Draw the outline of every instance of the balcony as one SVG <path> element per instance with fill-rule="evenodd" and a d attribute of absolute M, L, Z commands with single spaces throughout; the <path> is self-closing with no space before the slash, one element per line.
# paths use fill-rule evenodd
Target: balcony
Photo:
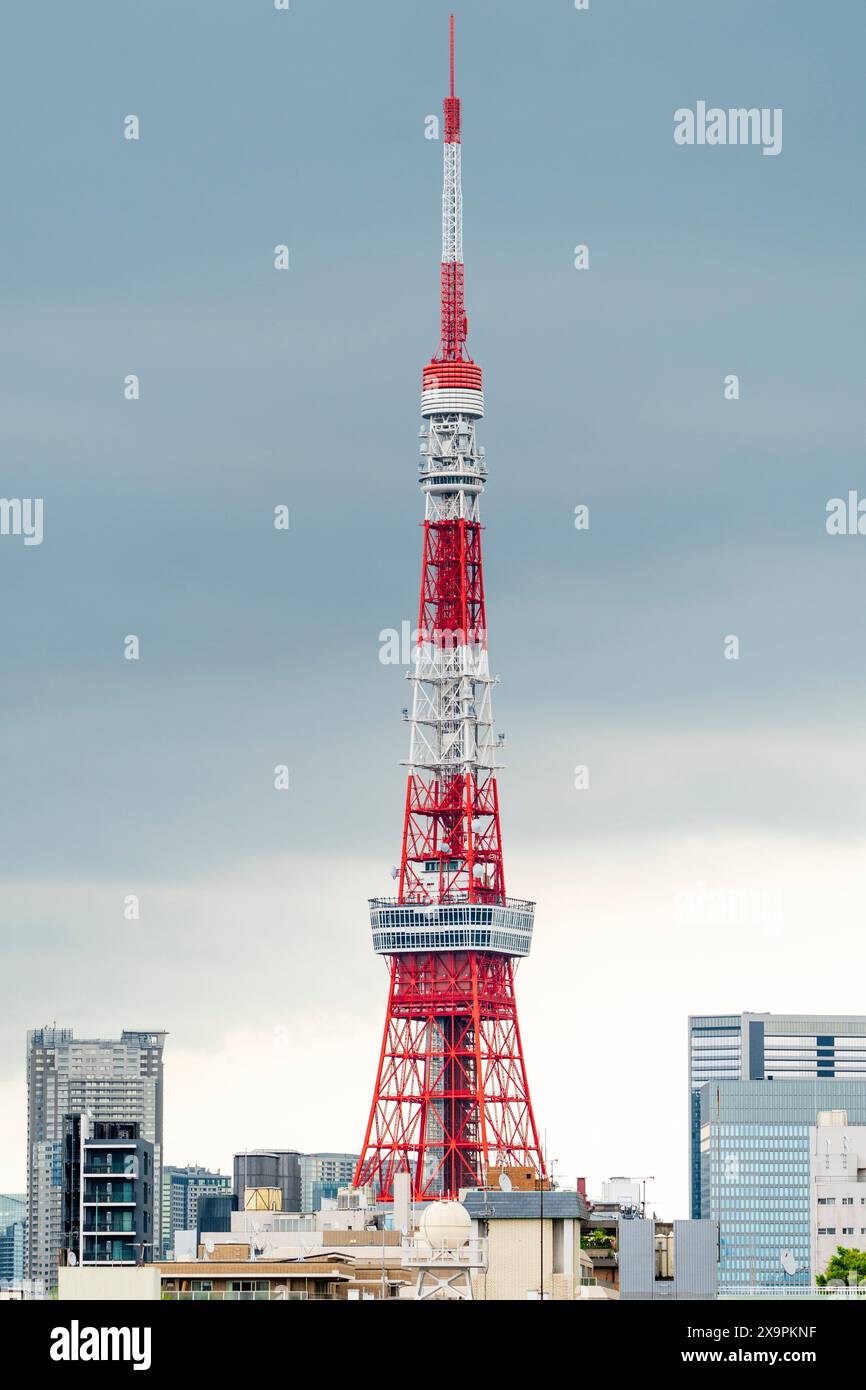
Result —
<path fill-rule="evenodd" d="M 134 1179 L 137 1175 L 135 1160 L 133 1155 L 115 1158 L 109 1163 L 99 1156 L 87 1154 L 85 1158 L 85 1177 L 125 1176 Z"/>
<path fill-rule="evenodd" d="M 369 901 L 374 952 L 386 955 L 431 951 L 482 951 L 514 957 L 524 957 L 530 953 L 535 907 L 533 902 L 509 898 L 500 903 L 469 902 L 465 901 L 434 903 L 400 903 L 397 899 L 377 898 Z"/>
<path fill-rule="evenodd" d="M 135 1205 L 135 1194 L 132 1182 L 118 1182 L 102 1185 L 86 1182 L 83 1200 L 83 1205 L 109 1204 Z"/>
<path fill-rule="evenodd" d="M 133 1234 L 135 1229 L 132 1212 L 115 1210 L 103 1211 L 97 1211 L 89 1210 L 85 1218 L 85 1224 L 83 1230 L 85 1235 L 110 1234 Z"/>
<path fill-rule="evenodd" d="M 134 1233 L 130 1233 L 130 1239 L 102 1239 L 94 1241 L 92 1237 L 85 1240 L 83 1261 L 84 1265 L 95 1264 L 137 1264 L 137 1255 L 134 1239 Z"/>

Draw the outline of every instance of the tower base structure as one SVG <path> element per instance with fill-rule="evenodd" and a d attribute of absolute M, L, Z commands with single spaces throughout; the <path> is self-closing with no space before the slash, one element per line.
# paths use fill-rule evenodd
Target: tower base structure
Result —
<path fill-rule="evenodd" d="M 390 989 L 374 1097 L 354 1185 L 373 1184 L 377 1200 L 392 1200 L 395 1173 L 408 1172 L 415 1201 L 456 1198 L 461 1189 L 485 1186 L 491 1168 L 526 1167 L 543 1175 L 544 1165 L 529 1094 L 514 991 L 514 962 L 510 956 L 490 951 L 446 951 L 440 950 L 396 955 L 390 958 Z"/>

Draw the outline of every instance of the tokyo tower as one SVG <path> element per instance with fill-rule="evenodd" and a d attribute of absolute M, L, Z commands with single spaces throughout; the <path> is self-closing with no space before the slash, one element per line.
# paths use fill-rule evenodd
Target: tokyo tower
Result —
<path fill-rule="evenodd" d="M 450 92 L 444 103 L 444 169 L 440 344 L 422 377 L 419 481 L 424 499 L 423 550 L 418 634 L 413 656 L 411 729 L 401 857 L 396 897 L 370 900 L 373 949 L 387 960 L 390 981 L 385 1025 L 368 1124 L 354 1180 L 355 1187 L 373 1184 L 377 1199 L 391 1200 L 395 1172 L 409 1172 L 415 1200 L 456 1198 L 461 1188 L 487 1186 L 494 1168 L 523 1168 L 536 1181 L 546 1176 L 527 1080 L 514 989 L 515 964 L 530 951 L 535 903 L 506 896 L 497 779 L 498 739 L 494 736 L 478 502 L 487 476 L 484 449 L 476 443 L 476 423 L 483 415 L 482 371 L 468 353 L 462 234 L 461 105 L 454 86 L 454 19 L 450 27 Z"/>

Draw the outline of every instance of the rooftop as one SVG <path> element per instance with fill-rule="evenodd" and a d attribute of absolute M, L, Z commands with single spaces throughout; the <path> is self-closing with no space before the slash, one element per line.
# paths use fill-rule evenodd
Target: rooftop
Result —
<path fill-rule="evenodd" d="M 587 1219 L 589 1215 L 586 1203 L 581 1194 L 575 1191 L 557 1189 L 540 1191 L 517 1191 L 471 1190 L 462 1195 L 462 1204 L 473 1219 L 485 1220 L 498 1219 L 539 1219 L 543 1200 L 543 1210 L 545 1219 Z"/>

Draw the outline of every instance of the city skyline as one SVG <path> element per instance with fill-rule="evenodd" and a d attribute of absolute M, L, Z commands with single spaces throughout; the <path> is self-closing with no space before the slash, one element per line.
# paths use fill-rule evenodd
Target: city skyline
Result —
<path fill-rule="evenodd" d="M 159 0 L 144 14 L 57 15 L 46 47 L 38 14 L 17 17 L 21 57 L 2 97 L 19 134 L 10 151 L 7 271 L 7 492 L 46 498 L 43 544 L 0 538 L 6 661 L 1 930 L 9 985 L 0 1028 L 0 1191 L 24 1187 L 24 1033 L 48 1020 L 103 1038 L 141 1019 L 167 1031 L 164 1159 L 227 1169 L 239 1144 L 354 1151 L 364 1127 L 386 975 L 370 956 L 366 898 L 388 888 L 401 786 L 403 672 L 380 662 L 381 633 L 414 619 L 417 599 L 416 364 L 429 355 L 438 267 L 435 203 L 441 141 L 425 140 L 425 117 L 439 110 L 445 3 L 418 15 L 386 0 L 371 15 L 334 1 L 257 21 L 227 2 L 178 8 Z M 465 238 L 472 269 L 473 350 L 486 369 L 486 443 L 496 476 L 486 507 L 493 667 L 504 675 L 496 712 L 509 737 L 503 792 L 509 883 L 538 901 L 532 967 L 517 976 L 528 1071 L 557 1177 L 656 1171 L 653 1203 L 667 1215 L 688 1215 L 684 1021 L 691 1013 L 857 1011 L 862 887 L 860 537 L 827 534 L 826 502 L 856 487 L 862 468 L 859 277 L 864 204 L 856 98 L 863 15 L 823 16 L 823 45 L 810 42 L 813 6 L 794 0 L 784 23 L 737 0 L 718 15 L 675 0 L 665 7 L 554 8 L 531 17 L 516 3 L 467 6 L 459 24 L 474 80 L 463 93 L 472 183 Z M 785 110 L 783 152 L 678 147 L 673 112 L 706 96 Z M 840 970 L 816 972 L 816 931 L 829 924 Z M 531 639 L 545 658 L 544 684 L 523 656 Z M 520 420 L 509 406 L 531 387 L 534 413 Z M 128 111 L 141 115 L 141 142 L 122 139 Z M 726 373 L 740 374 L 741 400 L 723 399 Z M 290 531 L 273 533 L 275 505 L 290 507 Z M 140 374 L 141 400 L 123 400 L 127 373 Z M 142 639 L 137 665 L 122 657 L 127 633 Z M 273 246 L 286 242 L 292 268 L 274 271 Z M 722 656 L 727 633 L 742 639 L 738 663 Z M 574 269 L 574 246 L 587 243 L 590 270 Z M 275 765 L 290 768 L 289 791 L 274 790 Z M 589 531 L 574 529 L 576 505 L 590 506 Z M 123 911 L 129 894 L 141 903 L 132 931 Z M 542 362 L 527 378 L 528 334 Z M 124 62 L 104 61 L 121 34 Z"/>

